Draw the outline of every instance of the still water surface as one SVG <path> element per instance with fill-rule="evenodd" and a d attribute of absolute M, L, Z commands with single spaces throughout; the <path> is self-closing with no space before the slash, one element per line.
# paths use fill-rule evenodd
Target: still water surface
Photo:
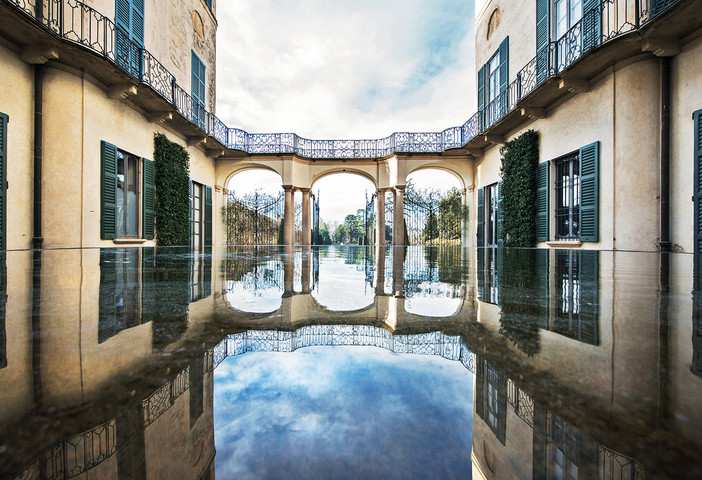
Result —
<path fill-rule="evenodd" d="M 439 248 L 328 248 L 308 250 L 224 249 L 197 256 L 172 248 L 6 252 L 0 264 L 0 478 L 193 478 L 354 478 L 633 479 L 702 478 L 702 323 L 693 256 L 651 253 Z"/>

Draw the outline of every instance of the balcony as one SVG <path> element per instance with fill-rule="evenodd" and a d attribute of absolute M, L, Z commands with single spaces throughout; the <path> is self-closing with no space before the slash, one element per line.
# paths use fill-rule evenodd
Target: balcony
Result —
<path fill-rule="evenodd" d="M 317 140 L 303 138 L 293 133 L 251 133 L 228 127 L 177 83 L 175 77 L 147 50 L 122 38 L 113 21 L 78 0 L 0 0 L 0 35 L 18 48 L 23 60 L 29 63 L 41 63 L 57 58 L 61 63 L 86 72 L 105 86 L 110 96 L 121 97 L 143 111 L 150 121 L 164 122 L 189 139 L 189 143 L 203 146 L 210 156 L 240 157 L 250 155 L 292 154 L 311 159 L 379 159 L 399 153 L 418 154 L 464 154 L 481 150 L 573 94 L 587 89 L 590 81 L 613 64 L 649 50 L 657 54 L 665 54 L 664 48 L 651 39 L 680 39 L 702 27 L 702 0 L 603 0 L 561 38 L 543 47 L 518 73 L 512 83 L 481 111 L 475 113 L 461 126 L 450 127 L 440 132 L 398 132 L 381 139 L 349 140 Z"/>

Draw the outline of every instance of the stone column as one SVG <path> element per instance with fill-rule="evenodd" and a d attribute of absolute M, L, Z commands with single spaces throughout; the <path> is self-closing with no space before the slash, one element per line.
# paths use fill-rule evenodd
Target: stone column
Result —
<path fill-rule="evenodd" d="M 385 245 L 385 191 L 381 189 L 376 191 L 377 201 L 376 226 L 376 245 Z"/>
<path fill-rule="evenodd" d="M 402 246 L 393 246 L 392 250 L 393 262 L 393 293 L 395 297 L 403 297 L 404 264 L 404 258 L 405 248 Z"/>
<path fill-rule="evenodd" d="M 284 193 L 284 208 L 283 231 L 283 241 L 285 245 L 290 246 L 295 245 L 294 218 L 294 191 L 292 185 L 283 185 Z"/>
<path fill-rule="evenodd" d="M 402 246 L 405 244 L 404 231 L 404 198 L 403 198 L 405 186 L 403 185 L 399 185 L 394 188 L 393 223 L 393 240 L 392 242 L 393 246 Z"/>
<path fill-rule="evenodd" d="M 311 294 L 311 269 L 312 253 L 310 247 L 304 247 L 301 260 L 302 264 L 301 274 L 302 292 L 304 294 Z"/>
<path fill-rule="evenodd" d="M 294 251 L 292 247 L 286 245 L 284 249 L 283 261 L 284 271 L 284 290 L 283 297 L 285 298 L 293 296 L 294 278 Z"/>
<path fill-rule="evenodd" d="M 382 244 L 378 244 L 376 250 L 376 288 L 375 290 L 376 296 L 383 296 L 385 293 L 384 287 L 385 281 L 385 268 L 386 246 Z"/>
<path fill-rule="evenodd" d="M 306 246 L 310 246 L 312 242 L 311 235 L 311 223 L 312 219 L 311 210 L 311 189 L 307 188 L 302 188 L 304 189 L 300 189 L 302 193 L 302 245 Z"/>

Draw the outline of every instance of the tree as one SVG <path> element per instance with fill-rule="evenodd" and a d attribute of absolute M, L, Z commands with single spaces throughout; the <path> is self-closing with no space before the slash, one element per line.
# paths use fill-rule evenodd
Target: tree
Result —
<path fill-rule="evenodd" d="M 461 196 L 457 189 L 453 188 L 440 200 L 439 205 L 438 232 L 440 237 L 444 239 L 453 240 L 461 238 L 462 222 L 465 210 Z"/>
<path fill-rule="evenodd" d="M 353 243 L 358 244 L 359 240 L 363 233 L 363 229 L 357 215 L 350 214 L 345 217 L 344 224 L 346 231 L 346 236 L 349 243 Z"/>
<path fill-rule="evenodd" d="M 329 228 L 326 223 L 322 222 L 320 222 L 319 239 L 319 243 L 322 245 L 331 245 L 332 243 L 331 236 L 329 230 Z"/>
<path fill-rule="evenodd" d="M 335 244 L 340 244 L 344 243 L 347 239 L 347 230 L 345 225 L 344 224 L 341 224 L 337 225 L 334 231 L 334 236 L 333 240 Z"/>

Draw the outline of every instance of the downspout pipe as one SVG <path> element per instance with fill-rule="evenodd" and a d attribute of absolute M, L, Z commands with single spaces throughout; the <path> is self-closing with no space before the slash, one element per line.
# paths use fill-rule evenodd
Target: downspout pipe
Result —
<path fill-rule="evenodd" d="M 671 251 L 670 228 L 670 159 L 671 137 L 671 69 L 672 57 L 661 57 L 661 134 L 660 143 L 661 147 L 660 158 L 660 242 L 660 251 L 667 252 Z"/>
<path fill-rule="evenodd" d="M 42 229 L 42 147 L 43 125 L 43 99 L 44 65 L 34 65 L 34 161 L 33 165 L 34 169 L 33 194 L 34 199 L 33 208 L 33 249 L 41 249 L 43 244 Z"/>

